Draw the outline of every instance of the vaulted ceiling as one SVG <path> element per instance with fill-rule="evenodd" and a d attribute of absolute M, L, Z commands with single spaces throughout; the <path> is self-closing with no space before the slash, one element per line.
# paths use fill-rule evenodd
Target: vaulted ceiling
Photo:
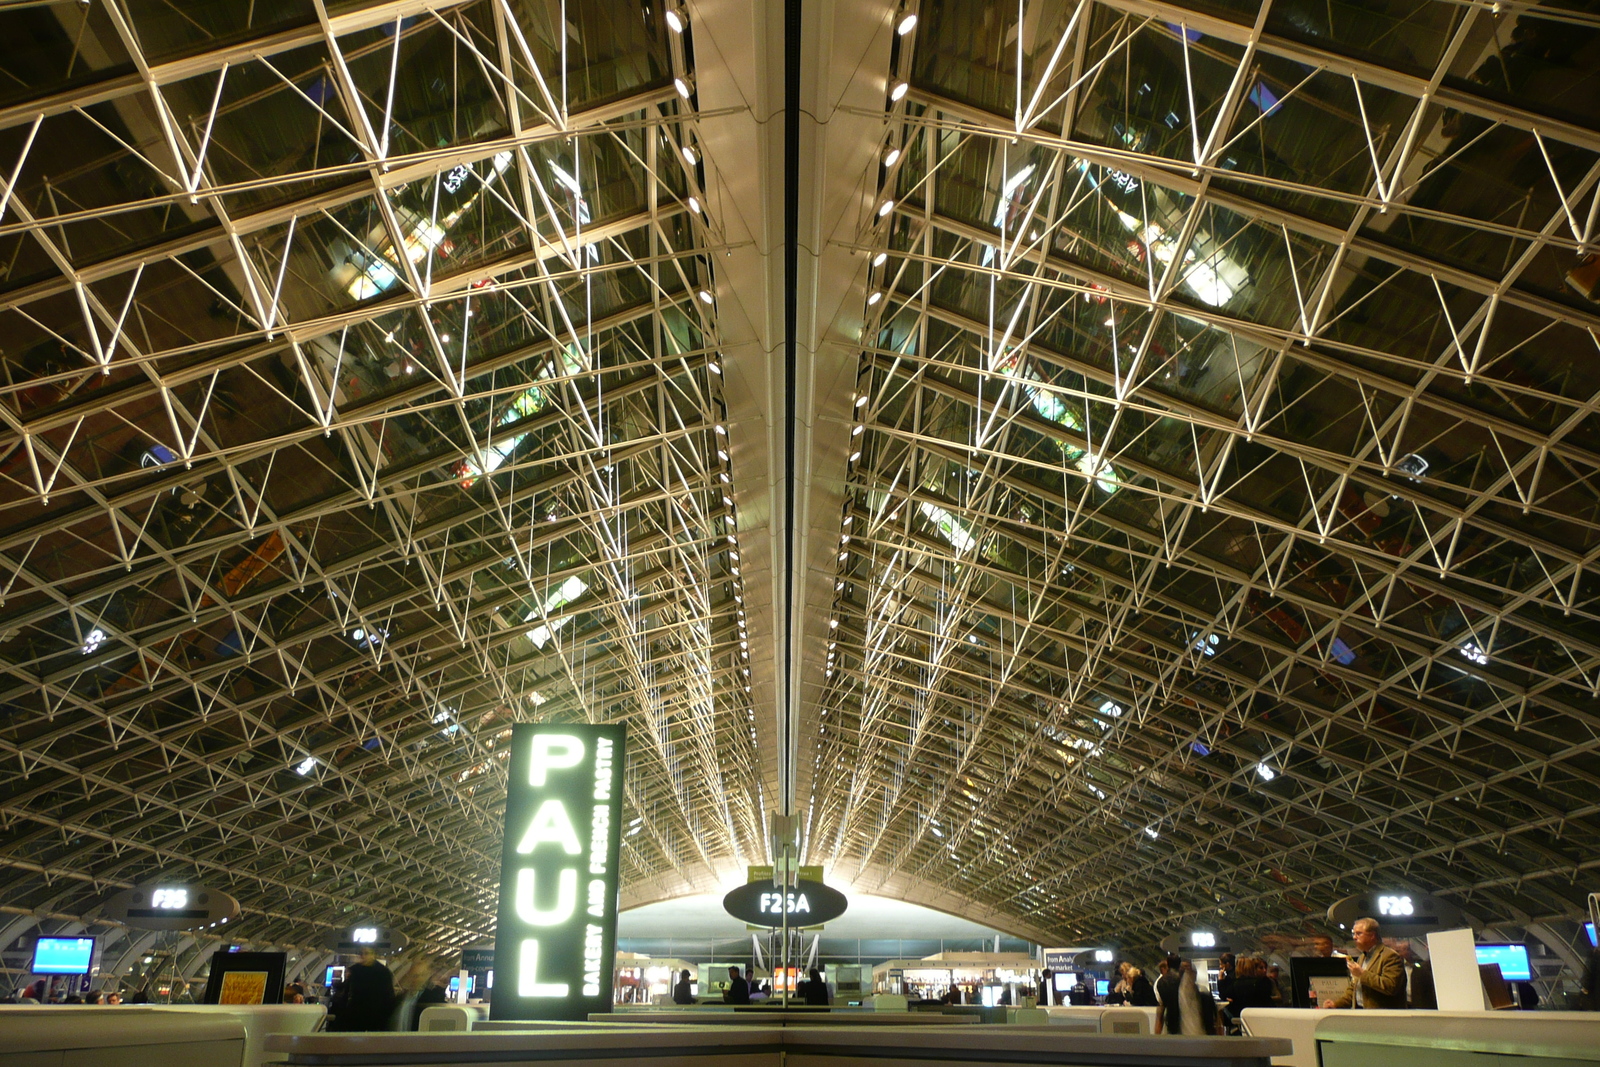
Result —
<path fill-rule="evenodd" d="M 438 945 L 478 941 L 493 924 L 506 741 L 513 721 L 627 721 L 625 902 L 705 890 L 767 853 L 767 815 L 794 812 L 807 854 L 837 881 L 959 912 L 1037 940 L 1152 942 L 1186 921 L 1288 931 L 1376 881 L 1443 894 L 1481 920 L 1570 930 L 1600 864 L 1600 486 L 1600 10 L 1591 5 L 1095 0 L 886 3 L 594 0 L 205 3 L 93 0 L 0 11 L 0 763 L 0 907 L 26 921 L 82 922 L 116 888 L 183 875 L 229 890 L 244 902 L 237 938 L 308 945 L 358 911 Z"/>

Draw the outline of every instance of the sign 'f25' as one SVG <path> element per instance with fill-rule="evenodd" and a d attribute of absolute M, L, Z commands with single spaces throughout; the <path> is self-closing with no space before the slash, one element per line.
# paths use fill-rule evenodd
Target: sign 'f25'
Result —
<path fill-rule="evenodd" d="M 519 724 L 513 727 L 495 955 L 497 970 L 490 1015 L 495 1019 L 581 1020 L 612 1008 L 625 730 L 623 725 Z"/>

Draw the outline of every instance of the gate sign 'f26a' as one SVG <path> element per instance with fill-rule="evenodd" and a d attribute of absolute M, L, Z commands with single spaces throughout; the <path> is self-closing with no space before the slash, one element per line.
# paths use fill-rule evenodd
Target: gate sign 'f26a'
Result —
<path fill-rule="evenodd" d="M 611 1011 L 618 895 L 622 778 L 627 733 L 622 725 L 516 724 L 512 735 L 495 956 L 497 971 L 491 1013 L 493 1019 L 585 1020 L 590 1013 Z"/>
<path fill-rule="evenodd" d="M 785 912 L 790 927 L 814 927 L 835 919 L 846 911 L 848 901 L 844 894 L 819 882 L 801 879 L 793 887 L 775 889 L 770 882 L 753 882 L 736 888 L 724 897 L 724 908 L 730 915 L 749 924 L 774 927 L 783 925 Z"/>

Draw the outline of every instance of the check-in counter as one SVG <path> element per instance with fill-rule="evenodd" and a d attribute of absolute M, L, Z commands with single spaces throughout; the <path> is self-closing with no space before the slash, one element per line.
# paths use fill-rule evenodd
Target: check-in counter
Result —
<path fill-rule="evenodd" d="M 700 1010 L 615 1013 L 597 1013 L 590 1016 L 590 1022 L 606 1022 L 701 1026 L 935 1026 L 955 1024 L 974 1024 L 984 1021 L 978 1014 L 960 1015 L 932 1012 L 895 1012 L 859 1009 L 749 1008 L 741 1007 L 714 1012 Z M 993 1021 L 1005 1022 L 1003 1016 Z"/>
<path fill-rule="evenodd" d="M 423 1033 L 440 1032 L 469 1032 L 488 1019 L 488 1009 L 480 1005 L 435 1005 L 425 1006 L 419 1017 L 418 1031 Z"/>
<path fill-rule="evenodd" d="M 871 1061 L 893 1061 L 892 1067 L 991 1067 L 995 1065 L 1124 1065 L 1128 1067 L 1269 1067 L 1271 1057 L 1289 1052 L 1287 1042 L 1255 1038 L 1197 1038 L 1063 1033 L 1050 1026 L 692 1025 L 647 1028 L 630 1023 L 588 1030 L 560 1029 L 465 1033 L 278 1036 L 268 1039 L 269 1050 L 285 1053 L 291 1067 L 394 1067 L 405 1064 L 448 1064 L 454 1067 L 482 1064 L 570 1067 L 871 1067 Z"/>
<path fill-rule="evenodd" d="M 283 1004 L 279 1005 L 160 1005 L 151 1007 L 156 1013 L 187 1013 L 205 1017 L 237 1019 L 244 1026 L 246 1037 L 243 1067 L 261 1067 L 279 1060 L 265 1052 L 264 1043 L 267 1036 L 273 1034 L 309 1034 L 321 1030 L 326 1020 L 326 1008 L 320 1004 Z"/>
<path fill-rule="evenodd" d="M 146 1007 L 58 1005 L 14 1008 L 0 1013 L 0 1063 L 8 1067 L 243 1067 L 247 1040 L 245 1025 L 232 1013 L 200 1017 Z"/>
<path fill-rule="evenodd" d="M 1250 1035 L 1288 1039 L 1293 1045 L 1293 1053 L 1273 1058 L 1277 1067 L 1370 1067 L 1374 1064 L 1399 1063 L 1421 1067 L 1504 1067 L 1500 1056 L 1515 1055 L 1525 1067 L 1600 1063 L 1600 1013 L 1491 1011 L 1471 1012 L 1251 1008 L 1242 1013 L 1243 1028 Z"/>
<path fill-rule="evenodd" d="M 1134 1036 L 1154 1034 L 1156 1013 L 1155 1007 L 1109 1006 L 1053 1006 L 1046 1009 L 1049 1024 L 1074 1032 L 1114 1034 Z"/>

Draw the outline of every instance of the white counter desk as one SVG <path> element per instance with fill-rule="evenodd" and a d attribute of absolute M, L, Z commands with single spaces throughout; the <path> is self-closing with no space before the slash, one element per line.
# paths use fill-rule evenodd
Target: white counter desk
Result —
<path fill-rule="evenodd" d="M 1287 1038 L 1293 1043 L 1293 1054 L 1273 1058 L 1274 1067 L 1562 1067 L 1600 1064 L 1600 1012 L 1518 1012 L 1368 1011 L 1311 1009 L 1251 1008 L 1242 1013 L 1245 1031 L 1253 1036 Z"/>

